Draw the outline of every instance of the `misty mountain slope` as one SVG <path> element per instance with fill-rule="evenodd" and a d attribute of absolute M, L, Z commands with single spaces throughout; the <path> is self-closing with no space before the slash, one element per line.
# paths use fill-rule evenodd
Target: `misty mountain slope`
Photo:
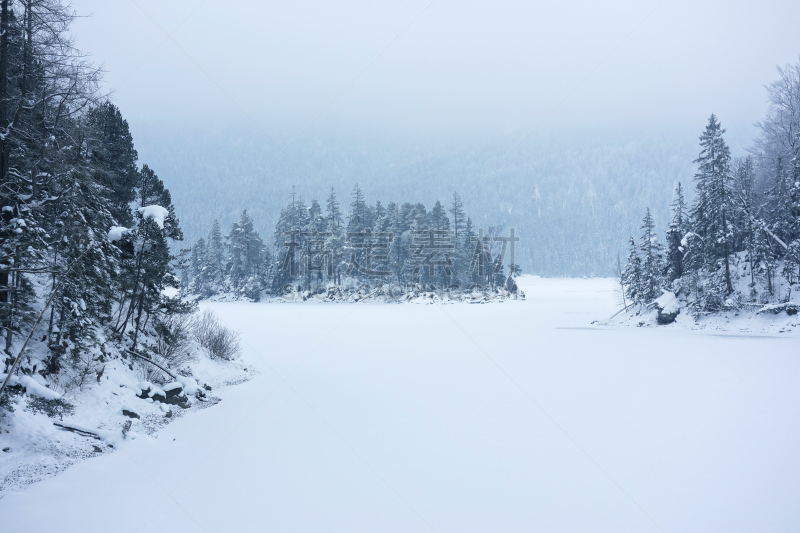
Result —
<path fill-rule="evenodd" d="M 694 138 L 682 136 L 618 136 L 603 139 L 587 135 L 531 136 L 509 153 L 523 135 L 468 142 L 383 141 L 378 138 L 303 136 L 289 146 L 285 155 L 261 132 L 251 126 L 210 132 L 200 129 L 176 131 L 162 126 L 143 125 L 137 147 L 141 159 L 156 167 L 173 192 L 177 210 L 183 224 L 187 246 L 208 232 L 212 219 L 217 218 L 225 232 L 246 208 L 260 234 L 269 237 L 281 206 L 286 204 L 293 185 L 304 199 L 323 201 L 333 186 L 346 208 L 353 185 L 359 183 L 369 201 L 421 201 L 430 207 L 437 199 L 447 204 L 454 191 L 459 192 L 477 227 L 495 225 L 516 228 L 522 237 L 518 258 L 525 271 L 546 275 L 609 275 L 617 254 L 629 235 L 637 233 L 642 211 L 650 206 L 659 227 L 666 226 L 673 187 L 677 181 L 689 182 L 693 174 Z M 284 146 L 290 139 L 277 139 Z"/>

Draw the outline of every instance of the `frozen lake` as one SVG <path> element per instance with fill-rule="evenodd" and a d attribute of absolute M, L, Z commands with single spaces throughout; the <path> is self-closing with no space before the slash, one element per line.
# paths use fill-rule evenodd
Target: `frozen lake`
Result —
<path fill-rule="evenodd" d="M 720 334 L 672 328 L 616 328 L 591 326 L 592 320 L 608 318 L 616 309 L 611 280 L 525 280 L 526 301 L 486 305 L 284 304 L 208 303 L 227 324 L 242 331 L 244 361 L 260 372 L 254 380 L 215 393 L 224 399 L 218 406 L 183 417 L 161 431 L 158 438 L 123 442 L 121 450 L 75 465 L 62 474 L 0 499 L 0 522 L 2 531 L 343 532 L 373 531 L 502 532 L 799 531 L 800 523 L 800 340 L 797 336 Z"/>

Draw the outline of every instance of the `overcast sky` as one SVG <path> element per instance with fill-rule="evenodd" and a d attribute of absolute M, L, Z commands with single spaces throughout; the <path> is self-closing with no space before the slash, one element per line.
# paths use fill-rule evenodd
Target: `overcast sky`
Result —
<path fill-rule="evenodd" d="M 433 134 L 522 131 L 553 128 L 688 127 L 699 133 L 709 113 L 715 112 L 729 128 L 745 127 L 761 117 L 765 108 L 763 84 L 775 78 L 775 65 L 796 61 L 800 50 L 800 1 L 619 1 L 599 0 L 531 1 L 408 0 L 403 2 L 202 0 L 73 0 L 74 7 L 83 17 L 75 26 L 79 46 L 105 67 L 107 88 L 114 89 L 115 100 L 131 123 L 205 123 L 206 127 L 251 119 L 272 135 L 294 135 L 310 124 L 307 133 L 332 127 Z"/>

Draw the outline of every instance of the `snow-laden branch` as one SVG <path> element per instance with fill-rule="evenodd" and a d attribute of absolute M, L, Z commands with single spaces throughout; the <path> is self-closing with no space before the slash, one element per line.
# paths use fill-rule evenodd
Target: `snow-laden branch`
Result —
<path fill-rule="evenodd" d="M 680 242 L 680 246 L 678 248 L 681 253 L 685 255 L 686 251 L 689 246 L 688 242 L 690 237 L 694 237 L 699 239 L 704 242 L 704 238 L 699 235 L 691 231 L 686 233 L 683 237 Z"/>
<path fill-rule="evenodd" d="M 163 229 L 164 225 L 164 220 L 168 217 L 169 213 L 168 209 L 158 205 L 150 205 L 144 207 L 138 208 L 138 212 L 145 218 L 152 218 L 159 228 Z"/>
<path fill-rule="evenodd" d="M 112 226 L 108 233 L 108 237 L 109 241 L 114 242 L 121 239 L 126 233 L 130 231 L 128 228 L 120 226 Z"/>

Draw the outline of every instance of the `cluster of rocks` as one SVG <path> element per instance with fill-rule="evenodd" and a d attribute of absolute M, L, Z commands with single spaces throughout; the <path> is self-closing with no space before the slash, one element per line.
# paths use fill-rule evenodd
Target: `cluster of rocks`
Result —
<path fill-rule="evenodd" d="M 206 391 L 210 391 L 211 387 L 205 384 L 201 386 L 192 378 L 178 376 L 179 381 L 174 381 L 161 386 L 144 381 L 138 384 L 139 393 L 135 396 L 142 399 L 155 401 L 165 405 L 174 405 L 185 409 L 189 407 L 191 396 L 203 402 L 206 397 Z M 140 418 L 139 414 L 132 408 L 124 408 L 122 414 L 131 418 Z"/>

